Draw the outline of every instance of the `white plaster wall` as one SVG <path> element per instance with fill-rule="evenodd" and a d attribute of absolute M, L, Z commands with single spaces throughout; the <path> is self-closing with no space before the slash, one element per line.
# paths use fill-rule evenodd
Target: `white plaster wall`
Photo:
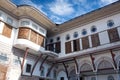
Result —
<path fill-rule="evenodd" d="M 100 33 L 99 34 L 100 44 L 103 45 L 101 44 L 105 44 L 109 43 L 109 37 L 107 31 L 105 31 Z"/>
<path fill-rule="evenodd" d="M 9 15 L 1 10 L 0 9 L 0 13 L 2 13 L 2 17 L 0 19 L 7 23 L 7 17 L 10 17 L 13 21 L 12 26 L 16 28 L 17 28 L 18 22 L 18 20 Z"/>
<path fill-rule="evenodd" d="M 59 57 L 61 57 L 66 56 L 65 51 L 65 42 L 72 40 L 77 39 L 77 38 L 73 38 L 73 34 L 74 32 L 78 32 L 79 33 L 78 38 L 81 38 L 87 36 L 88 36 L 95 33 L 99 33 L 100 40 L 100 44 L 104 44 L 109 43 L 109 39 L 108 36 L 107 31 L 104 30 L 110 29 L 110 27 L 107 26 L 107 21 L 109 20 L 113 20 L 114 22 L 114 26 L 112 27 L 111 28 L 116 27 L 120 26 L 120 22 L 119 21 L 120 17 L 120 13 L 112 16 L 97 20 L 94 22 L 92 22 L 88 24 L 81 26 L 77 27 L 79 28 L 73 29 L 72 29 L 68 31 L 62 33 L 49 38 L 48 41 L 48 45 L 50 41 L 50 39 L 54 39 L 54 42 L 56 42 L 57 35 L 58 36 L 60 36 L 61 42 L 61 54 L 60 52 Z M 90 31 L 92 26 L 95 25 L 97 27 L 97 31 L 96 32 L 92 32 Z M 82 35 L 81 33 L 82 29 L 86 29 L 87 31 L 87 35 Z M 70 36 L 70 40 L 67 40 L 65 39 L 67 34 L 71 35 Z M 119 35 L 120 35 L 120 31 L 119 31 Z M 119 29 L 117 30 L 120 30 L 120 27 Z M 91 47 L 91 42 L 90 45 Z M 80 48 L 82 48 L 81 46 Z M 68 53 L 67 55 L 69 55 Z"/>

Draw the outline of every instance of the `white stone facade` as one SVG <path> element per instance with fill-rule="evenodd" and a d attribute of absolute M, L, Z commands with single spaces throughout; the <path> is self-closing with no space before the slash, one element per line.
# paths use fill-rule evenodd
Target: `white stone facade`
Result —
<path fill-rule="evenodd" d="M 89 23 L 85 22 L 85 24 L 80 25 L 76 25 L 69 29 L 66 29 L 66 31 L 56 33 L 53 31 L 54 35 L 50 36 L 48 36 L 47 32 L 51 32 L 52 34 L 52 30 L 47 28 L 51 27 L 51 28 L 56 25 L 52 25 L 50 21 L 45 18 L 44 19 L 42 24 L 37 21 L 37 19 L 33 19 L 26 15 L 19 16 L 16 13 L 15 16 L 19 17 L 19 18 L 14 17 L 14 14 L 15 13 L 9 13 L 9 11 L 5 9 L 6 8 L 1 5 L 0 6 L 0 39 L 0 80 L 120 80 L 120 11 L 115 12 L 112 14 L 110 14 L 90 22 Z M 83 42 L 84 42 L 83 38 L 87 37 L 88 41 L 85 41 L 89 43 L 88 44 L 84 46 Z M 120 6 L 120 2 L 119 1 L 115 3 L 108 6 L 108 7 L 116 5 Z M 99 41 L 97 42 L 93 40 L 94 34 L 97 34 L 97 38 Z M 68 51 L 71 50 L 67 54 L 67 50 L 66 43 L 70 41 L 69 46 L 70 44 Z M 1 2 L 8 3 L 8 4 L 13 6 L 10 1 L 6 2 L 8 1 L 1 0 Z M 94 25 L 96 29 L 94 33 L 91 30 Z M 78 32 L 78 37 L 74 37 L 74 32 Z M 69 40 L 65 40 L 67 35 L 71 36 L 70 37 Z M 52 45 L 52 48 L 49 46 L 47 50 L 45 49 L 47 45 Z M 114 24 L 111 23 L 108 25 L 109 20 L 112 20 Z M 82 34 L 83 29 L 87 31 L 85 34 Z M 74 40 L 78 40 L 79 43 L 75 44 Z M 54 47 L 59 46 L 60 46 L 59 50 Z M 60 42 L 60 44 L 58 45 L 55 43 Z M 57 40 L 58 36 L 61 39 Z M 7 21 L 8 19 L 9 18 L 12 20 Z M 45 27 L 47 26 L 44 25 L 51 25 L 49 26 Z M 6 30 L 11 30 L 7 32 Z M 20 33 L 20 29 L 21 31 L 23 33 Z M 5 27 L 7 27 L 6 29 L 5 31 Z M 96 42 L 96 44 L 92 43 Z M 58 53 L 55 51 L 59 51 Z M 73 23 L 75 20 L 74 18 Z M 41 13 L 40 16 L 42 16 Z M 22 13 L 22 8 L 21 11 Z M 40 14 L 35 14 L 38 15 Z M 47 38 L 47 43 L 46 41 Z M 85 47 L 88 46 L 87 48 Z M 50 51 L 48 50 L 51 49 Z"/>

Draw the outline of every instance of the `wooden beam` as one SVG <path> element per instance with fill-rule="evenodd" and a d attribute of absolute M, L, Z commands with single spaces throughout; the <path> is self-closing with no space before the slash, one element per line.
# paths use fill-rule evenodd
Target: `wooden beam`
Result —
<path fill-rule="evenodd" d="M 78 63 L 75 57 L 74 56 L 75 66 L 76 73 L 79 73 Z"/>
<path fill-rule="evenodd" d="M 23 57 L 23 60 L 21 66 L 21 75 L 23 72 L 24 63 L 28 53 L 28 49 L 29 49 L 27 46 L 25 53 Z"/>
<path fill-rule="evenodd" d="M 67 68 L 64 62 L 63 61 L 63 65 L 65 69 L 65 70 L 68 80 L 69 80 L 69 77 Z"/>
<path fill-rule="evenodd" d="M 48 76 L 55 65 L 55 64 L 54 62 L 48 71 L 46 76 Z"/>
<path fill-rule="evenodd" d="M 93 69 L 96 70 L 95 63 L 94 62 L 95 58 L 91 55 L 93 54 L 90 54 L 91 62 L 92 60 Z"/>
<path fill-rule="evenodd" d="M 31 77 L 32 75 L 34 70 L 38 62 L 41 58 L 43 54 L 40 54 L 40 55 L 37 59 L 34 65 L 33 66 L 31 73 Z"/>
<path fill-rule="evenodd" d="M 112 50 L 111 48 L 110 50 L 111 55 L 113 62 L 113 63 L 115 67 L 115 69 L 117 69 L 117 65 L 115 61 L 115 55 Z"/>
<path fill-rule="evenodd" d="M 40 70 L 41 70 L 43 65 L 45 61 L 48 57 L 47 55 L 44 60 L 42 62 L 40 66 Z"/>

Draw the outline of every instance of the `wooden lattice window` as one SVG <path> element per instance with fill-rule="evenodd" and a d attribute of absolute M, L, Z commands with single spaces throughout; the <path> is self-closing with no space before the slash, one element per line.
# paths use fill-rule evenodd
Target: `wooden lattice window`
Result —
<path fill-rule="evenodd" d="M 37 33 L 36 32 L 31 30 L 30 39 L 32 42 L 36 43 L 37 41 Z"/>
<path fill-rule="evenodd" d="M 65 48 L 66 54 L 69 53 L 73 52 L 72 51 L 71 46 L 71 41 L 65 43 Z"/>
<path fill-rule="evenodd" d="M 120 40 L 118 33 L 117 28 L 113 28 L 113 29 L 108 30 L 108 34 L 109 36 L 110 42 L 115 42 Z"/>
<path fill-rule="evenodd" d="M 40 35 L 38 35 L 38 44 L 43 47 L 44 47 L 44 37 Z"/>
<path fill-rule="evenodd" d="M 89 48 L 89 41 L 88 37 L 83 37 L 82 40 L 82 45 L 83 49 L 85 49 Z"/>
<path fill-rule="evenodd" d="M 92 36 L 91 34 L 92 46 L 93 47 L 95 47 L 100 45 L 99 37 L 98 34 L 93 34 Z"/>
<path fill-rule="evenodd" d="M 61 51 L 61 43 L 60 42 L 56 42 L 55 45 L 55 51 L 56 53 L 60 53 Z"/>
<path fill-rule="evenodd" d="M 27 39 L 29 39 L 30 31 L 30 29 L 29 28 L 25 28 L 21 27 L 22 28 L 19 28 L 18 38 Z"/>
<path fill-rule="evenodd" d="M 79 39 L 75 39 L 77 40 L 73 40 L 73 51 L 79 51 L 80 49 L 80 44 Z"/>
<path fill-rule="evenodd" d="M 5 23 L 2 34 L 3 35 L 9 38 L 11 37 L 12 27 L 6 24 Z"/>

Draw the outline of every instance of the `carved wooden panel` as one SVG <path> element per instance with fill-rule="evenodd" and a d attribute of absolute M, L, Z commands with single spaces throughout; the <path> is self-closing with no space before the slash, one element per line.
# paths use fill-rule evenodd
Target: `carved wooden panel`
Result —
<path fill-rule="evenodd" d="M 37 42 L 37 33 L 36 32 L 31 30 L 30 38 L 30 42 L 31 41 L 35 43 Z"/>
<path fill-rule="evenodd" d="M 0 80 L 6 80 L 7 67 L 0 64 Z"/>
<path fill-rule="evenodd" d="M 38 35 L 38 43 L 39 45 L 44 47 L 44 37 L 40 35 Z"/>
<path fill-rule="evenodd" d="M 65 44 L 65 50 L 66 54 L 69 53 L 73 52 L 72 51 L 71 45 L 71 41 L 67 42 Z"/>
<path fill-rule="evenodd" d="M 6 24 L 5 23 L 2 34 L 3 35 L 9 38 L 11 37 L 12 27 Z"/>
<path fill-rule="evenodd" d="M 22 28 L 19 28 L 18 38 L 27 39 L 29 39 L 29 34 L 30 36 L 29 32 L 30 34 L 30 29 L 29 28 L 25 28 L 21 27 Z"/>
<path fill-rule="evenodd" d="M 110 42 L 115 42 L 120 40 L 118 33 L 117 28 L 113 28 L 113 29 L 108 30 L 108 34 L 109 36 Z"/>
<path fill-rule="evenodd" d="M 88 37 L 84 37 L 83 39 L 82 37 L 82 45 L 83 49 L 85 49 L 89 48 L 89 41 Z"/>
<path fill-rule="evenodd" d="M 5 80 L 6 74 L 5 72 L 1 72 L 0 70 L 0 80 Z"/>
<path fill-rule="evenodd" d="M 100 45 L 99 37 L 98 34 L 93 34 L 92 36 L 91 34 L 92 46 L 93 47 L 95 47 Z"/>

